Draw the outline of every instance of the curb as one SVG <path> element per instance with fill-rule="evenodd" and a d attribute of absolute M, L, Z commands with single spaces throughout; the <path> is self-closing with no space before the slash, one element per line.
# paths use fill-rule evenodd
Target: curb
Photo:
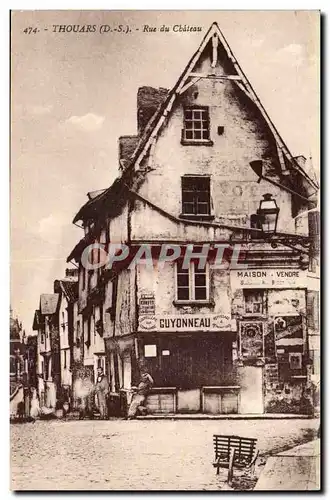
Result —
<path fill-rule="evenodd" d="M 154 415 L 138 416 L 134 418 L 137 420 L 277 420 L 300 419 L 298 420 L 306 419 L 310 420 L 316 418 L 312 415 L 290 414 L 250 414 L 246 415 L 242 414 L 227 414 L 217 415 L 195 414 L 167 414 L 165 415 Z"/>

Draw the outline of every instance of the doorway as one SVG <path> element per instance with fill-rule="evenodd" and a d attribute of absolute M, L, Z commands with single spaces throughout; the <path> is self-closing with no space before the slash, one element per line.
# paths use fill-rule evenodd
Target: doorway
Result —
<path fill-rule="evenodd" d="M 239 413 L 244 414 L 264 414 L 263 393 L 263 367 L 257 366 L 244 366 L 240 368 L 239 372 L 240 398 L 240 409 Z"/>

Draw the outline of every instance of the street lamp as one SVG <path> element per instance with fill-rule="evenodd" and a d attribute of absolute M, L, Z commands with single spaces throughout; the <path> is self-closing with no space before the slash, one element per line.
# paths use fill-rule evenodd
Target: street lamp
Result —
<path fill-rule="evenodd" d="M 267 193 L 263 195 L 264 199 L 260 201 L 259 208 L 257 211 L 259 218 L 260 226 L 264 234 L 271 235 L 276 233 L 278 218 L 279 210 L 280 210 L 276 203 L 276 201 L 272 198 L 272 194 Z"/>

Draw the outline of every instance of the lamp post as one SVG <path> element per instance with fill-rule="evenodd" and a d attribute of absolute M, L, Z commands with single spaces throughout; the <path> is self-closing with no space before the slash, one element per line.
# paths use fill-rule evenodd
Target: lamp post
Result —
<path fill-rule="evenodd" d="M 272 194 L 266 193 L 263 197 L 264 199 L 260 201 L 259 208 L 257 212 L 259 219 L 260 227 L 265 235 L 269 235 L 270 236 L 276 234 L 277 226 L 279 211 L 280 210 L 276 202 L 272 197 Z"/>

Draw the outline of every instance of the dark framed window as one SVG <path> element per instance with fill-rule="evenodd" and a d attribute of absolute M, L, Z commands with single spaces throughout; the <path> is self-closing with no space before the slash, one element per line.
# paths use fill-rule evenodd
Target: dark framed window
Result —
<path fill-rule="evenodd" d="M 82 290 L 85 290 L 86 286 L 86 270 L 83 264 L 81 262 L 80 269 L 82 284 Z"/>
<path fill-rule="evenodd" d="M 255 315 L 261 315 L 266 313 L 265 308 L 265 298 L 263 290 L 250 289 L 248 290 L 244 290 L 245 306 L 245 313 Z"/>
<path fill-rule="evenodd" d="M 89 292 L 91 289 L 91 285 L 92 281 L 93 271 L 92 269 L 88 269 L 87 286 L 87 291 Z"/>
<path fill-rule="evenodd" d="M 198 215 L 202 216 L 206 215 L 210 215 L 210 177 L 190 177 L 182 177 L 182 215 Z"/>
<path fill-rule="evenodd" d="M 177 262 L 177 301 L 204 301 L 209 299 L 209 285 L 208 266 L 202 269 L 198 269 L 198 262 L 190 262 L 188 269 L 183 269 L 183 262 Z"/>
<path fill-rule="evenodd" d="M 81 337 L 80 326 L 80 322 L 78 319 L 76 322 L 76 345 L 80 344 Z"/>
<path fill-rule="evenodd" d="M 204 142 L 210 140 L 210 131 L 209 108 L 204 106 L 202 107 L 188 107 L 184 108 L 184 124 L 183 133 L 182 137 L 183 141 L 194 142 Z"/>
<path fill-rule="evenodd" d="M 86 317 L 85 318 L 83 324 L 84 331 L 83 332 L 85 340 L 85 344 L 87 348 L 89 348 L 91 344 L 91 314 L 90 314 Z M 85 336 L 86 334 L 86 338 Z"/>

